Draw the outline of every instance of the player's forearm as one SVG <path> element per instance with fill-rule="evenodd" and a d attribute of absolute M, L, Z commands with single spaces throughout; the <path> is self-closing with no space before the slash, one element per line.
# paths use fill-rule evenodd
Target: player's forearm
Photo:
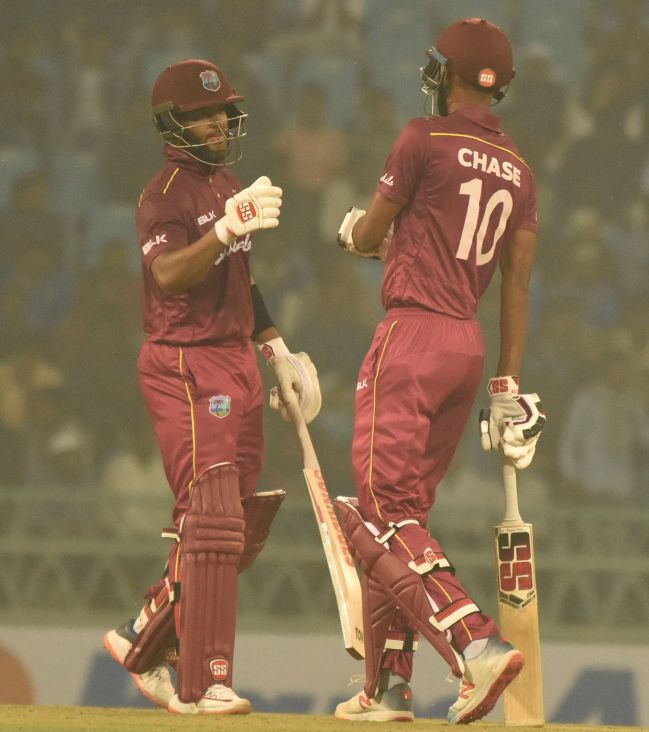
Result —
<path fill-rule="evenodd" d="M 362 253 L 378 252 L 392 224 L 403 206 L 388 199 L 377 191 L 374 195 L 366 214 L 357 221 L 352 232 L 353 242 L 356 249 Z"/>
<path fill-rule="evenodd" d="M 500 355 L 497 370 L 497 375 L 518 375 L 520 372 L 527 333 L 529 302 L 529 289 L 528 284 L 504 278 L 501 288 L 500 346 Z"/>
<path fill-rule="evenodd" d="M 152 272 L 159 287 L 167 294 L 171 295 L 180 294 L 189 290 L 197 284 L 210 270 L 216 260 L 226 247 L 217 237 L 214 231 L 210 231 L 203 237 L 187 247 L 161 254 L 152 262 Z"/>
<path fill-rule="evenodd" d="M 367 214 L 358 220 L 353 229 L 352 234 L 354 245 L 357 250 L 364 253 L 378 251 L 383 239 L 382 235 L 376 233 L 368 223 L 368 219 Z"/>

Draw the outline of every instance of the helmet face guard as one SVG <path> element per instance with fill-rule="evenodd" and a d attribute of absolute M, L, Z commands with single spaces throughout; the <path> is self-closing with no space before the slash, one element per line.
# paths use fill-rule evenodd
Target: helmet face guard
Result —
<path fill-rule="evenodd" d="M 435 94 L 443 80 L 446 73 L 448 63 L 448 59 L 433 46 L 426 52 L 430 60 L 426 66 L 420 68 L 420 73 L 422 81 L 421 91 L 428 96 Z"/>
<path fill-rule="evenodd" d="M 426 97 L 431 99 L 430 112 L 426 109 L 427 105 L 425 101 L 424 105 L 425 111 L 432 116 L 435 115 L 445 116 L 448 114 L 446 93 L 443 83 L 445 77 L 448 69 L 448 59 L 433 46 L 426 52 L 430 60 L 426 66 L 420 68 L 420 73 L 422 81 L 421 91 L 426 95 Z"/>
<path fill-rule="evenodd" d="M 208 147 L 211 142 L 199 142 L 192 136 L 192 129 L 199 126 L 203 126 L 205 122 L 196 122 L 183 119 L 185 115 L 177 110 L 172 101 L 153 108 L 153 117 L 154 123 L 164 141 L 174 148 L 184 150 L 197 160 L 214 165 L 232 165 L 241 159 L 242 154 L 239 141 L 246 136 L 246 124 L 247 114 L 240 111 L 233 103 L 224 107 L 227 114 L 227 130 L 223 128 L 216 120 L 210 124 L 219 130 L 227 142 L 227 151 L 223 160 L 216 162 L 210 159 L 211 153 Z"/>

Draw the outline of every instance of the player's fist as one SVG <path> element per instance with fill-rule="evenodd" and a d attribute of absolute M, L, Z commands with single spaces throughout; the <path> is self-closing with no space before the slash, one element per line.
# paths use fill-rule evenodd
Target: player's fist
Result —
<path fill-rule="evenodd" d="M 285 421 L 290 422 L 291 420 L 286 403 L 296 397 L 306 424 L 310 423 L 319 413 L 321 406 L 321 395 L 317 373 L 315 366 L 308 355 L 303 352 L 278 357 L 271 363 L 280 385 L 271 389 L 270 400 L 270 407 L 280 412 Z"/>
<path fill-rule="evenodd" d="M 394 223 L 391 224 L 382 241 L 378 249 L 366 252 L 358 250 L 353 242 L 352 231 L 357 221 L 365 215 L 366 211 L 352 206 L 346 214 L 338 231 L 337 240 L 339 246 L 348 252 L 364 258 L 377 259 L 386 262 L 388 251 L 390 247 L 394 230 Z"/>
<path fill-rule="evenodd" d="M 273 185 L 268 177 L 262 176 L 249 186 L 227 200 L 225 206 L 225 215 L 215 223 L 215 232 L 219 240 L 225 244 L 230 245 L 239 237 L 260 229 L 276 228 L 279 223 L 279 218 L 282 201 L 282 188 Z"/>
<path fill-rule="evenodd" d="M 277 378 L 278 386 L 272 388 L 270 396 L 270 406 L 279 412 L 286 421 L 290 422 L 291 418 L 286 404 L 297 400 L 306 423 L 310 423 L 319 413 L 321 406 L 321 395 L 316 368 L 308 355 L 303 352 L 295 354 L 290 353 L 281 337 L 277 337 L 259 345 L 259 349 L 273 369 Z"/>
<path fill-rule="evenodd" d="M 538 439 L 546 422 L 546 416 L 537 393 L 519 395 L 518 390 L 518 377 L 512 376 L 490 378 L 488 389 L 490 397 L 490 409 L 480 411 L 480 427 L 482 448 L 486 450 L 502 448 L 504 455 L 512 459 L 516 468 L 521 469 L 526 468 L 532 461 Z"/>

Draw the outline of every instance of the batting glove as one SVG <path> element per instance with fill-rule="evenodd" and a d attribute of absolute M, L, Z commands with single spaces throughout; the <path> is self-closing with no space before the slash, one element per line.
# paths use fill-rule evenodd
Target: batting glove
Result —
<path fill-rule="evenodd" d="M 352 230 L 357 221 L 365 215 L 366 211 L 352 206 L 346 214 L 339 229 L 337 237 L 338 245 L 349 253 L 366 258 L 379 259 L 377 252 L 361 252 L 355 247 L 352 236 Z"/>
<path fill-rule="evenodd" d="M 260 229 L 269 229 L 276 228 L 279 223 L 280 208 L 282 203 L 282 188 L 272 185 L 268 177 L 262 176 L 249 186 L 227 200 L 225 206 L 225 215 L 215 223 L 214 228 L 218 239 L 226 245 L 230 245 L 239 237 Z"/>
<path fill-rule="evenodd" d="M 295 354 L 290 353 L 281 338 L 275 338 L 265 343 L 260 345 L 260 349 L 273 368 L 279 385 L 272 388 L 270 394 L 270 408 L 279 411 L 283 419 L 289 423 L 291 419 L 286 404 L 296 398 L 307 425 L 317 416 L 321 408 L 321 395 L 316 368 L 308 355 L 303 352 Z"/>
<path fill-rule="evenodd" d="M 482 448 L 486 450 L 497 449 L 500 445 L 505 456 L 512 460 L 516 468 L 523 469 L 529 466 L 533 458 L 537 441 L 546 422 L 546 416 L 537 393 L 519 395 L 518 377 L 514 376 L 495 377 L 489 380 L 488 389 L 490 400 L 490 408 L 480 412 L 480 427 Z"/>

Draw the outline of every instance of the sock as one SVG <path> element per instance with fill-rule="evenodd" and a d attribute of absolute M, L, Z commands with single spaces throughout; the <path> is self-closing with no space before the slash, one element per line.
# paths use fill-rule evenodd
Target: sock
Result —
<path fill-rule="evenodd" d="M 470 642 L 463 651 L 462 654 L 465 660 L 469 661 L 474 659 L 481 654 L 484 650 L 488 641 L 488 638 L 484 638 L 476 640 Z"/>
<path fill-rule="evenodd" d="M 389 678 L 388 680 L 387 689 L 391 688 L 398 684 L 409 683 L 404 677 L 396 673 L 390 672 Z"/>

